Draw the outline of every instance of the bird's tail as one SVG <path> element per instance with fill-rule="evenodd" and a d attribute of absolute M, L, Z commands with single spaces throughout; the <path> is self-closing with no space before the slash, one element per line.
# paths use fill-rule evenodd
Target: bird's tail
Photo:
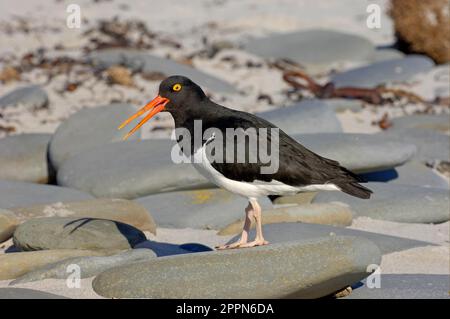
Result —
<path fill-rule="evenodd" d="M 345 183 L 337 185 L 341 190 L 342 191 L 348 194 L 359 198 L 366 199 L 370 198 L 372 191 L 369 189 L 355 182 L 350 182 L 352 183 Z"/>

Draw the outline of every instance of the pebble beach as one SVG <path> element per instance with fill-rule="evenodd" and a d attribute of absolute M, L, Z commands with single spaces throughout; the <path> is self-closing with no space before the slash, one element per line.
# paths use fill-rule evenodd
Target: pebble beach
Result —
<path fill-rule="evenodd" d="M 347 0 L 337 2 L 296 0 L 270 1 L 249 0 L 244 2 L 220 0 L 194 1 L 76 1 L 81 11 L 80 28 L 68 28 L 68 1 L 5 1 L 0 2 L 0 299 L 109 298 L 323 298 L 364 299 L 449 298 L 450 276 L 450 66 L 422 53 L 408 53 L 397 49 L 394 22 L 389 13 L 390 1 L 370 1 L 380 8 L 380 28 L 367 27 L 367 2 Z M 255 114 L 273 123 L 310 150 L 338 162 L 367 181 L 365 185 L 373 191 L 372 199 L 363 200 L 338 192 L 317 192 L 260 200 L 265 234 L 271 245 L 217 252 L 216 246 L 236 239 L 242 227 L 246 199 L 215 187 L 189 164 L 176 164 L 171 160 L 173 121 L 169 114 L 160 113 L 125 142 L 117 126 L 156 95 L 160 81 L 173 74 L 186 75 L 202 86 L 214 102 Z M 379 277 L 379 285 L 374 287 L 367 283 Z M 355 96 L 361 89 L 366 95 Z"/>

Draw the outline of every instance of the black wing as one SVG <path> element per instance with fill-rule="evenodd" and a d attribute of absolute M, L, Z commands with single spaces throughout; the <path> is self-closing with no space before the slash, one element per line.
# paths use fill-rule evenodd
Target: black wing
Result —
<path fill-rule="evenodd" d="M 302 186 L 316 184 L 335 184 L 345 192 L 358 197 L 366 198 L 370 196 L 371 191 L 357 183 L 362 181 L 356 175 L 340 165 L 337 161 L 325 158 L 309 150 L 271 123 L 252 114 L 231 110 L 230 114 L 214 119 L 214 123 L 208 123 L 225 133 L 226 128 L 241 129 L 245 132 L 256 131 L 259 137 L 259 129 L 267 129 L 267 144 L 270 145 L 276 138 L 274 129 L 278 129 L 278 143 L 273 142 L 278 145 L 278 170 L 272 173 L 262 173 L 262 167 L 268 167 L 268 163 L 263 163 L 260 158 L 254 163 L 247 161 L 243 163 L 237 162 L 235 150 L 233 159 L 225 158 L 227 154 L 225 136 L 224 141 L 224 160 L 220 162 L 211 161 L 212 166 L 226 177 L 237 181 L 250 182 L 261 181 L 268 182 L 275 180 L 291 186 Z M 255 155 L 253 149 L 245 145 L 246 160 Z"/>

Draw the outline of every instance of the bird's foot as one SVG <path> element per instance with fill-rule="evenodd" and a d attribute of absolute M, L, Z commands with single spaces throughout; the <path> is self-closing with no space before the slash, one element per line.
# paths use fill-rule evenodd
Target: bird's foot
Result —
<path fill-rule="evenodd" d="M 218 250 L 220 250 L 233 249 L 240 248 L 242 244 L 243 245 L 247 243 L 242 241 L 238 241 L 230 244 L 221 245 L 214 247 Z"/>
<path fill-rule="evenodd" d="M 255 239 L 255 240 L 251 242 L 245 243 L 239 246 L 239 248 L 248 248 L 252 247 L 268 245 L 269 243 L 269 242 L 263 239 Z"/>

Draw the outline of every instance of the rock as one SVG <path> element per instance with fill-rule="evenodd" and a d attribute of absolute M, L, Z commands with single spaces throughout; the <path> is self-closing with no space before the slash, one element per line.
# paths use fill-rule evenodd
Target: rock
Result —
<path fill-rule="evenodd" d="M 346 237 L 332 237 L 298 242 L 294 242 L 247 249 L 200 253 L 158 258 L 153 260 L 115 268 L 104 272 L 95 278 L 92 285 L 95 291 L 102 296 L 112 298 L 190 298 L 242 299 L 253 298 L 259 299 L 274 298 L 318 298 L 334 292 L 367 276 L 366 270 L 368 265 L 381 262 L 380 252 L 374 244 L 364 238 Z M 283 265 L 279 267 L 281 260 Z"/>
<path fill-rule="evenodd" d="M 382 133 L 378 133 L 377 135 L 382 138 L 388 138 L 395 141 L 405 143 L 414 144 L 417 148 L 417 152 L 414 159 L 422 161 L 432 161 L 439 160 L 448 161 L 450 157 L 450 136 L 445 134 L 440 134 L 431 130 L 415 128 L 417 129 L 404 129 L 388 130 Z"/>
<path fill-rule="evenodd" d="M 137 244 L 146 240 L 144 233 L 132 226 L 120 222 L 102 219 L 82 218 L 48 217 L 28 220 L 17 227 L 13 237 L 14 245 L 21 250 L 25 251 L 34 250 L 57 249 L 74 249 L 97 250 L 123 250 L 132 248 Z"/>
<path fill-rule="evenodd" d="M 440 161 L 437 163 L 433 163 L 434 169 L 435 170 L 449 181 L 450 181 L 450 161 Z"/>
<path fill-rule="evenodd" d="M 19 81 L 20 79 L 20 74 L 18 68 L 10 66 L 4 66 L 0 72 L 0 82 L 4 83 L 5 84 L 16 81 Z"/>
<path fill-rule="evenodd" d="M 151 240 L 147 240 L 140 243 L 135 246 L 135 249 L 145 249 L 150 250 L 154 253 L 159 257 L 169 256 L 176 255 L 184 254 L 188 254 L 207 251 L 212 251 L 212 248 L 199 244 L 195 243 L 183 244 L 181 245 L 164 242 L 159 242 Z"/>
<path fill-rule="evenodd" d="M 178 63 L 172 60 L 167 59 L 147 54 L 147 53 L 135 50 L 121 49 L 108 49 L 94 52 L 87 57 L 88 62 L 99 68 L 107 68 L 114 65 L 122 65 L 132 70 L 142 70 L 142 72 L 156 72 L 161 73 L 167 76 L 181 74 L 191 79 L 196 83 L 213 91 L 218 91 L 229 94 L 234 94 L 239 92 L 229 83 L 225 81 L 197 70 L 189 66 Z"/>
<path fill-rule="evenodd" d="M 438 65 L 430 72 L 429 72 L 428 76 L 431 76 L 433 80 L 432 84 L 434 96 L 435 99 L 445 99 L 450 97 L 450 88 L 448 84 L 450 81 L 450 63 Z"/>
<path fill-rule="evenodd" d="M 387 138 L 383 138 L 379 135 L 367 134 L 337 133 L 321 133 L 317 134 L 293 135 L 296 140 L 306 147 L 322 156 L 338 161 L 344 167 L 358 173 L 380 171 L 397 166 L 401 165 L 411 159 L 415 153 L 416 149 L 414 145 L 398 142 Z"/>
<path fill-rule="evenodd" d="M 77 249 L 64 249 L 62 250 L 58 249 L 56 250 L 48 250 L 29 252 L 18 252 L 3 254 L 0 255 L 0 280 L 8 280 L 17 278 L 29 272 L 49 264 L 73 257 L 86 256 L 100 256 L 108 254 L 108 252 L 98 250 L 94 251 Z"/>
<path fill-rule="evenodd" d="M 156 225 L 149 211 L 136 202 L 122 199 L 93 199 L 93 200 L 70 202 L 61 202 L 45 205 L 38 205 L 11 209 L 16 215 L 16 216 L 23 221 L 34 218 L 45 217 L 62 217 L 81 218 L 85 217 L 89 218 L 106 219 L 112 220 L 128 224 L 137 228 L 143 231 L 148 231 L 156 235 Z"/>
<path fill-rule="evenodd" d="M 448 36 L 449 4 L 448 0 L 436 1 L 404 0 L 395 0 L 390 6 L 388 13 L 393 22 L 394 31 L 397 38 L 397 43 L 410 52 L 418 52 L 423 53 L 430 57 L 438 63 L 450 62 L 450 40 Z"/>
<path fill-rule="evenodd" d="M 130 141 L 119 143 L 113 143 L 99 147 L 97 149 L 79 154 L 66 161 L 58 172 L 57 177 L 58 184 L 75 188 L 86 191 L 98 197 L 135 198 L 157 193 L 187 189 L 212 187 L 212 184 L 196 171 L 190 163 L 176 164 L 171 159 L 172 148 L 175 144 L 174 140 L 160 140 Z"/>
<path fill-rule="evenodd" d="M 341 113 L 347 111 L 360 112 L 363 108 L 365 103 L 360 100 L 354 100 L 342 98 L 332 98 L 330 99 L 326 99 L 320 100 L 323 102 L 330 108 L 334 110 L 337 113 Z"/>
<path fill-rule="evenodd" d="M 34 85 L 28 86 L 19 88 L 12 91 L 0 98 L 0 108 L 9 106 L 22 105 L 28 109 L 37 109 L 44 108 L 48 103 L 48 98 L 47 94 L 41 87 Z"/>
<path fill-rule="evenodd" d="M 450 88 L 442 86 L 438 87 L 437 86 L 434 90 L 434 94 L 436 99 L 441 101 L 441 103 L 448 105 L 448 100 L 450 96 Z M 444 102 L 446 98 L 447 102 Z"/>
<path fill-rule="evenodd" d="M 423 114 L 415 114 L 406 116 L 393 118 L 391 121 L 392 125 L 389 129 L 389 131 L 400 129 L 423 129 L 430 130 L 441 133 L 450 133 L 450 118 L 448 114 L 433 115 Z"/>
<path fill-rule="evenodd" d="M 172 192 L 148 196 L 136 199 L 136 201 L 151 211 L 156 221 L 160 227 L 177 228 L 190 228 L 213 229 L 218 229 L 244 216 L 244 211 L 249 202 L 246 198 L 233 194 L 225 190 L 219 189 L 208 189 L 204 190 L 199 190 Z M 258 201 L 263 209 L 271 208 L 273 206 L 268 198 L 262 198 Z"/>
<path fill-rule="evenodd" d="M 2 208 L 9 209 L 15 207 L 22 207 L 41 204 L 46 204 L 58 202 L 70 201 L 87 200 L 93 197 L 80 191 L 68 188 L 48 185 L 43 185 L 31 183 L 14 181 L 6 181 L 0 180 L 0 207 Z"/>
<path fill-rule="evenodd" d="M 354 236 L 358 238 L 364 238 L 369 240 L 377 245 L 383 255 L 390 253 L 409 249 L 417 247 L 430 246 L 435 246 L 435 244 L 431 243 L 386 235 L 334 226 L 302 223 L 280 223 L 276 224 L 263 225 L 264 238 L 272 244 L 276 244 L 294 241 L 299 241 L 312 240 L 326 237 L 333 238 L 341 236 Z M 251 230 L 248 238 L 254 238 L 256 231 Z M 229 241 L 229 243 L 239 240 L 240 234 Z"/>
<path fill-rule="evenodd" d="M 411 161 L 401 166 L 391 169 L 379 172 L 368 173 L 359 175 L 366 181 L 371 182 L 386 182 L 398 184 L 438 188 L 449 188 L 449 184 L 447 180 L 422 163 L 414 161 Z"/>
<path fill-rule="evenodd" d="M 389 221 L 413 223 L 441 223 L 449 220 L 449 196 L 448 189 L 431 188 L 425 187 L 372 182 L 364 185 L 374 191 L 370 199 L 364 200 L 350 196 L 341 192 L 319 192 L 312 202 L 317 203 L 340 202 L 348 204 L 356 216 L 366 216 L 375 219 L 389 220 Z"/>
<path fill-rule="evenodd" d="M 335 294 L 331 295 L 334 298 L 342 298 L 347 296 L 352 293 L 352 288 L 353 287 L 349 286 L 345 288 L 344 289 L 334 293 Z M 330 297 L 329 295 L 328 297 Z"/>
<path fill-rule="evenodd" d="M 255 114 L 258 116 L 274 124 L 288 134 L 303 133 L 317 133 L 342 132 L 342 128 L 340 123 L 333 110 L 325 103 L 318 100 L 305 100 L 297 104 L 290 106 Z"/>
<path fill-rule="evenodd" d="M 412 274 L 381 274 L 380 281 L 380 287 L 369 288 L 366 284 L 366 279 L 362 285 L 358 285 L 348 297 L 345 298 L 350 299 L 448 299 L 449 275 Z"/>
<path fill-rule="evenodd" d="M 395 49 L 389 48 L 377 48 L 372 55 L 370 59 L 372 63 L 375 62 L 387 61 L 389 60 L 401 58 L 405 56 L 402 52 Z"/>
<path fill-rule="evenodd" d="M 14 180 L 47 184 L 53 175 L 49 167 L 47 157 L 47 149 L 51 134 L 22 134 L 7 137 L 0 139 L 0 179 L 7 180 Z"/>
<path fill-rule="evenodd" d="M 346 62 L 363 61 L 369 58 L 374 52 L 374 47 L 372 43 L 366 39 L 356 35 L 328 30 L 313 29 L 289 33 L 277 34 L 262 38 L 251 40 L 244 45 L 245 50 L 249 52 L 265 58 L 285 58 L 296 62 L 313 70 L 319 70 L 328 69 L 334 65 L 339 63 Z"/>
<path fill-rule="evenodd" d="M 43 266 L 24 275 L 11 282 L 10 285 L 14 285 L 52 278 L 59 279 L 66 279 L 71 273 L 67 271 L 68 267 L 74 264 L 80 267 L 80 278 L 86 278 L 95 276 L 104 271 L 112 268 L 136 262 L 145 261 L 155 258 L 156 254 L 152 251 L 148 249 L 133 249 L 120 253 L 116 255 L 108 256 L 76 257 L 67 259 Z"/>
<path fill-rule="evenodd" d="M 314 192 L 305 192 L 303 193 L 299 193 L 295 195 L 289 196 L 282 196 L 274 198 L 272 201 L 274 205 L 279 205 L 292 204 L 299 205 L 306 204 L 310 204 L 312 200 L 315 196 L 318 193 Z"/>
<path fill-rule="evenodd" d="M 289 222 L 298 222 L 319 224 L 341 226 L 349 226 L 352 222 L 352 217 L 353 215 L 348 206 L 336 204 L 310 204 L 306 205 L 300 205 L 277 208 L 263 211 L 263 224 L 269 224 Z M 218 235 L 233 235 L 241 232 L 244 222 L 244 218 L 242 218 L 221 229 L 218 233 Z M 252 222 L 252 228 L 254 228 L 254 222 Z"/>
<path fill-rule="evenodd" d="M 113 84 L 117 84 L 125 86 L 131 87 L 135 86 L 135 84 L 132 77 L 132 73 L 125 67 L 116 65 L 108 68 L 106 71 L 108 77 L 108 81 Z"/>
<path fill-rule="evenodd" d="M 430 71 L 434 65 L 434 62 L 430 59 L 424 56 L 416 55 L 409 55 L 407 57 L 377 62 L 367 66 L 360 67 L 336 74 L 330 77 L 330 81 L 334 83 L 337 88 L 344 87 L 349 87 L 372 88 L 382 84 L 397 82 L 403 82 L 408 80 L 419 73 L 424 73 Z"/>
<path fill-rule="evenodd" d="M 13 212 L 6 210 L 0 208 L 0 243 L 1 243 L 9 239 L 13 234 L 17 226 L 20 222 L 16 215 Z"/>
<path fill-rule="evenodd" d="M 54 167 L 58 169 L 65 160 L 81 152 L 95 149 L 100 146 L 112 142 L 122 141 L 124 134 L 125 133 L 117 129 L 121 122 L 127 118 L 138 110 L 134 106 L 127 104 L 113 104 L 94 108 L 86 108 L 72 115 L 58 127 L 49 145 L 49 157 Z M 129 139 L 139 139 L 140 133 L 134 135 Z M 136 118 L 131 125 L 135 125 L 140 121 Z"/>
<path fill-rule="evenodd" d="M 42 291 L 24 288 L 0 288 L 0 299 L 70 299 L 63 296 L 53 294 Z"/>

